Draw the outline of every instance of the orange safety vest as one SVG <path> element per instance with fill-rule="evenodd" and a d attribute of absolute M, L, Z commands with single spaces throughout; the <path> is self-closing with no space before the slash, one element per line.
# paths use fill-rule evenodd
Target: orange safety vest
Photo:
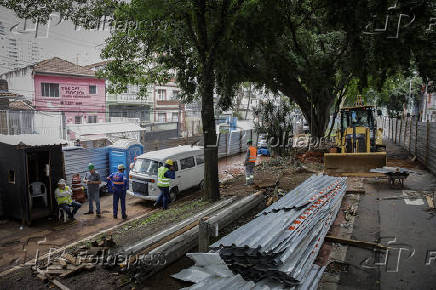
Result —
<path fill-rule="evenodd" d="M 256 147 L 252 146 L 249 146 L 248 151 L 249 149 L 249 155 L 248 162 L 256 162 L 257 155 L 257 151 Z"/>

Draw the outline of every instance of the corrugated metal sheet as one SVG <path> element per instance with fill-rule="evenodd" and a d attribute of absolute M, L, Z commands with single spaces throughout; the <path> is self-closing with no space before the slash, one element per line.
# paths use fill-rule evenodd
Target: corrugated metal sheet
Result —
<path fill-rule="evenodd" d="M 418 122 L 410 117 L 402 121 L 394 119 L 390 119 L 391 125 L 393 126 L 389 126 L 389 118 L 385 123 L 384 131 L 389 133 L 384 135 L 390 140 L 393 141 L 402 146 L 412 154 L 417 156 L 418 161 L 425 165 L 433 174 L 436 174 L 436 145 L 433 141 L 436 137 L 436 122 Z M 395 131 L 395 123 L 402 124 L 404 129 Z"/>
<path fill-rule="evenodd" d="M 221 258 L 217 252 L 211 252 L 207 253 L 188 253 L 187 256 L 191 258 L 195 263 L 195 265 L 187 269 L 185 269 L 171 276 L 180 280 L 196 283 L 193 286 L 181 289 L 240 289 L 263 290 L 278 290 L 285 289 L 282 284 L 271 279 L 263 279 L 257 282 L 249 281 L 244 280 L 241 275 L 232 273 L 232 272 Z M 307 277 L 301 285 L 293 287 L 286 287 L 286 289 L 295 290 L 313 290 L 317 289 L 318 284 L 325 269 L 325 266 L 323 267 L 313 264 Z"/>
<path fill-rule="evenodd" d="M 70 148 L 64 148 L 63 151 L 65 164 L 65 168 L 66 178 L 67 184 L 71 185 L 73 174 L 79 173 L 82 179 L 88 170 L 88 165 L 90 162 L 94 164 L 96 171 L 98 171 L 103 181 L 109 174 L 108 151 L 108 147 L 97 148 L 68 147 Z"/>
<path fill-rule="evenodd" d="M 230 270 L 237 274 L 234 278 L 240 275 L 247 281 L 253 281 L 259 283 L 274 281 L 280 283 L 281 287 L 295 287 L 295 289 L 315 289 L 323 270 L 313 264 L 326 235 L 338 212 L 346 189 L 346 178 L 314 175 L 278 201 L 257 215 L 255 219 L 240 227 L 210 246 L 212 250 L 218 253 Z M 206 286 L 221 289 L 222 280 L 218 280 L 214 276 L 211 280 L 207 279 L 205 283 L 200 282 L 204 288 Z M 211 263 L 209 268 L 217 268 Z"/>
<path fill-rule="evenodd" d="M 67 144 L 67 141 L 57 138 L 55 138 L 38 134 L 23 134 L 19 135 L 0 135 L 0 142 L 11 145 L 17 145 L 36 146 L 59 145 Z"/>

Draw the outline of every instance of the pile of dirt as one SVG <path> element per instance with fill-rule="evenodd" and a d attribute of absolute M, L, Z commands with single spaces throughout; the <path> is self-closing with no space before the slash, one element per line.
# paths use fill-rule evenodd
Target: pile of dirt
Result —
<path fill-rule="evenodd" d="M 297 155 L 298 160 L 303 163 L 312 162 L 323 163 L 323 152 L 317 151 L 307 151 L 307 152 L 300 154 Z"/>

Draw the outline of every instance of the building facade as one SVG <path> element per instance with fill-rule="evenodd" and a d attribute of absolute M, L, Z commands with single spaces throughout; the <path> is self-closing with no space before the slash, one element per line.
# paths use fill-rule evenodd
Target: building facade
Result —
<path fill-rule="evenodd" d="M 94 71 L 61 59 L 56 57 L 26 67 L 3 74 L 0 77 L 8 82 L 10 92 L 21 92 L 27 99 L 31 100 L 36 111 L 62 113 L 66 124 L 76 124 L 105 122 L 106 118 L 106 93 L 105 80 L 96 77 Z"/>
<path fill-rule="evenodd" d="M 160 123 L 175 122 L 179 123 L 179 128 L 183 131 L 185 127 L 185 106 L 180 102 L 179 97 L 181 90 L 177 85 L 174 79 L 164 84 L 152 84 L 147 86 L 145 95 L 140 95 L 140 87 L 137 85 L 129 84 L 124 92 L 115 94 L 107 92 L 107 100 L 108 117 L 110 120 L 117 121 L 124 118 L 134 118 L 138 119 L 143 123 Z M 94 71 L 100 71 L 105 69 L 107 61 L 85 66 Z M 111 85 L 109 81 L 106 82 L 107 88 Z"/>

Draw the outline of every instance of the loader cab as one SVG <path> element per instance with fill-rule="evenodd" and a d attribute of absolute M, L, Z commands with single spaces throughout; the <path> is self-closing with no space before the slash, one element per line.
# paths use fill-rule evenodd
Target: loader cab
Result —
<path fill-rule="evenodd" d="M 376 127 L 376 121 L 374 117 L 374 110 L 370 107 L 365 107 L 361 108 L 347 108 L 341 110 L 341 129 L 342 135 L 346 128 L 361 127 L 366 127 L 372 130 Z"/>
<path fill-rule="evenodd" d="M 373 152 L 378 151 L 378 145 L 382 145 L 382 141 L 379 141 L 381 132 L 377 132 L 377 124 L 375 116 L 375 108 L 372 106 L 359 106 L 355 107 L 346 107 L 341 109 L 340 113 L 341 119 L 340 136 L 337 142 L 338 146 L 341 148 L 341 152 Z M 358 143 L 355 143 L 356 139 Z"/>

